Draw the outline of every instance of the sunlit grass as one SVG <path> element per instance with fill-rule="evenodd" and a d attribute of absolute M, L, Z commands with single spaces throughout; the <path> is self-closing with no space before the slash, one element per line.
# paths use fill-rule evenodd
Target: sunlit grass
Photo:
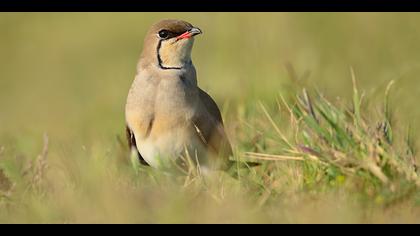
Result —
<path fill-rule="evenodd" d="M 8 153 L 6 148 L 2 147 L 0 185 L 2 195 L 0 221 L 5 222 L 76 223 L 125 223 L 191 223 L 288 222 L 292 223 L 307 222 L 392 222 L 417 221 L 417 208 L 419 181 L 415 157 L 415 151 L 404 133 L 395 131 L 384 108 L 377 121 L 368 111 L 359 110 L 362 103 L 358 91 L 354 86 L 354 102 L 351 107 L 340 104 L 335 105 L 319 93 L 311 94 L 305 90 L 294 99 L 287 101 L 280 95 L 275 113 L 286 114 L 282 119 L 272 115 L 260 102 L 261 113 L 254 112 L 240 120 L 258 119 L 264 125 L 250 124 L 253 128 L 270 133 L 255 140 L 239 140 L 250 147 L 236 151 L 237 159 L 259 161 L 263 165 L 247 169 L 241 169 L 235 178 L 226 173 L 216 172 L 209 175 L 203 175 L 193 167 L 184 172 L 173 172 L 161 171 L 139 165 L 130 158 L 130 153 L 121 141 L 115 140 L 104 150 L 102 143 L 82 148 L 71 156 L 60 156 L 57 152 L 49 153 L 49 138 L 45 135 L 42 150 L 35 158 Z M 402 213 L 404 218 L 395 219 L 392 215 L 382 216 L 391 209 Z M 285 129 L 276 124 L 289 122 L 289 127 Z M 296 209 L 303 210 L 302 214 L 295 213 Z M 337 197 L 339 202 L 328 203 Z"/>

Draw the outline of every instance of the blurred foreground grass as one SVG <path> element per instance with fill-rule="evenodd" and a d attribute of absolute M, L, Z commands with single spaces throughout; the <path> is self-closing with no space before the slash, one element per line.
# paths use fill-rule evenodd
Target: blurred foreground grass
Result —
<path fill-rule="evenodd" d="M 382 223 L 389 222 L 420 222 L 420 198 L 414 160 L 419 145 L 417 131 L 420 115 L 415 96 L 420 93 L 419 67 L 420 31 L 417 26 L 420 15 L 388 13 L 107 13 L 0 13 L 0 222 L 82 223 L 87 222 L 283 222 L 287 223 L 320 222 Z M 201 86 L 215 98 L 223 109 L 229 136 L 239 159 L 248 156 L 275 160 L 265 161 L 263 166 L 243 172 L 238 181 L 220 172 L 208 180 L 195 172 L 185 176 L 174 176 L 144 168 L 137 172 L 132 167 L 118 137 L 124 137 L 124 105 L 127 92 L 133 77 L 144 34 L 151 23 L 163 18 L 179 18 L 189 21 L 203 30 L 204 34 L 196 40 L 193 55 Z M 353 91 L 350 67 L 354 68 L 359 90 Z M 296 80 L 310 91 L 302 94 L 302 85 L 296 85 Z M 395 84 L 387 90 L 391 79 Z M 298 159 L 284 161 L 285 157 Z"/>

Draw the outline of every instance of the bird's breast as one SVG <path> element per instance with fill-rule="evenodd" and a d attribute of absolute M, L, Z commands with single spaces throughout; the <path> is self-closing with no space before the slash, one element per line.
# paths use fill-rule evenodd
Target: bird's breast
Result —
<path fill-rule="evenodd" d="M 189 155 L 191 158 L 195 158 L 196 155 L 201 158 L 205 156 L 206 149 L 197 137 L 191 126 L 184 125 L 186 126 L 179 126 L 173 127 L 167 132 L 159 133 L 155 132 L 148 137 L 147 138 L 138 140 L 137 144 L 139 152 L 147 163 L 152 166 L 158 168 L 172 164 L 174 161 L 183 156 Z"/>
<path fill-rule="evenodd" d="M 162 160 L 171 160 L 179 157 L 184 150 L 189 150 L 194 153 L 198 150 L 205 150 L 197 136 L 193 124 L 193 119 L 198 111 L 199 99 L 198 88 L 194 82 L 195 78 L 187 75 L 174 74 L 174 76 L 162 74 L 160 78 L 156 77 L 137 78 L 129 95 L 126 108 L 126 115 L 127 123 L 132 130 L 135 136 L 138 150 L 148 164 L 158 167 Z"/>
<path fill-rule="evenodd" d="M 156 115 L 162 117 L 162 119 L 172 119 L 176 121 L 184 119 L 189 119 L 193 116 L 197 106 L 198 102 L 198 95 L 197 88 L 191 87 L 187 85 L 179 79 L 175 80 L 169 79 L 161 82 L 157 91 L 154 110 Z"/>

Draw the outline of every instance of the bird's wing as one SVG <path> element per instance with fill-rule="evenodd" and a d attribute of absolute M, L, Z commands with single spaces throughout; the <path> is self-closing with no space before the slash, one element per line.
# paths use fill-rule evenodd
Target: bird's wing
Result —
<path fill-rule="evenodd" d="M 206 108 L 210 115 L 218 122 L 223 126 L 223 123 L 222 116 L 217 104 L 216 103 L 211 97 L 211 96 L 201 89 L 199 87 L 199 97 L 201 101 Z"/>
<path fill-rule="evenodd" d="M 229 159 L 232 154 L 232 149 L 226 134 L 224 128 L 222 117 L 219 109 L 216 103 L 207 93 L 200 89 L 199 90 L 199 97 L 201 101 L 205 108 L 205 111 L 201 111 L 194 119 L 194 125 L 198 135 L 203 143 L 214 153 L 223 158 Z"/>
<path fill-rule="evenodd" d="M 136 140 L 134 134 L 128 126 L 126 126 L 126 136 L 127 138 L 130 151 L 134 148 L 136 150 L 141 164 L 146 165 L 148 165 L 146 161 L 143 158 L 139 152 L 137 147 Z"/>

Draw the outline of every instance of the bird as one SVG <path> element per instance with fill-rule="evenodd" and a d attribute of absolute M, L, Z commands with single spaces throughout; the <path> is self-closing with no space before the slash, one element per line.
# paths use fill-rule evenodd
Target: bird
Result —
<path fill-rule="evenodd" d="M 221 113 L 217 104 L 210 95 L 198 86 L 196 69 L 191 58 L 195 37 L 202 34 L 202 30 L 183 20 L 171 19 L 164 19 L 152 25 L 145 36 L 142 51 L 137 66 L 137 72 L 128 93 L 125 110 L 126 133 L 130 149 L 136 153 L 141 163 L 156 168 L 163 168 L 187 156 L 202 168 L 213 170 L 226 170 L 233 164 L 230 158 L 233 154 L 232 148 L 226 133 Z"/>

